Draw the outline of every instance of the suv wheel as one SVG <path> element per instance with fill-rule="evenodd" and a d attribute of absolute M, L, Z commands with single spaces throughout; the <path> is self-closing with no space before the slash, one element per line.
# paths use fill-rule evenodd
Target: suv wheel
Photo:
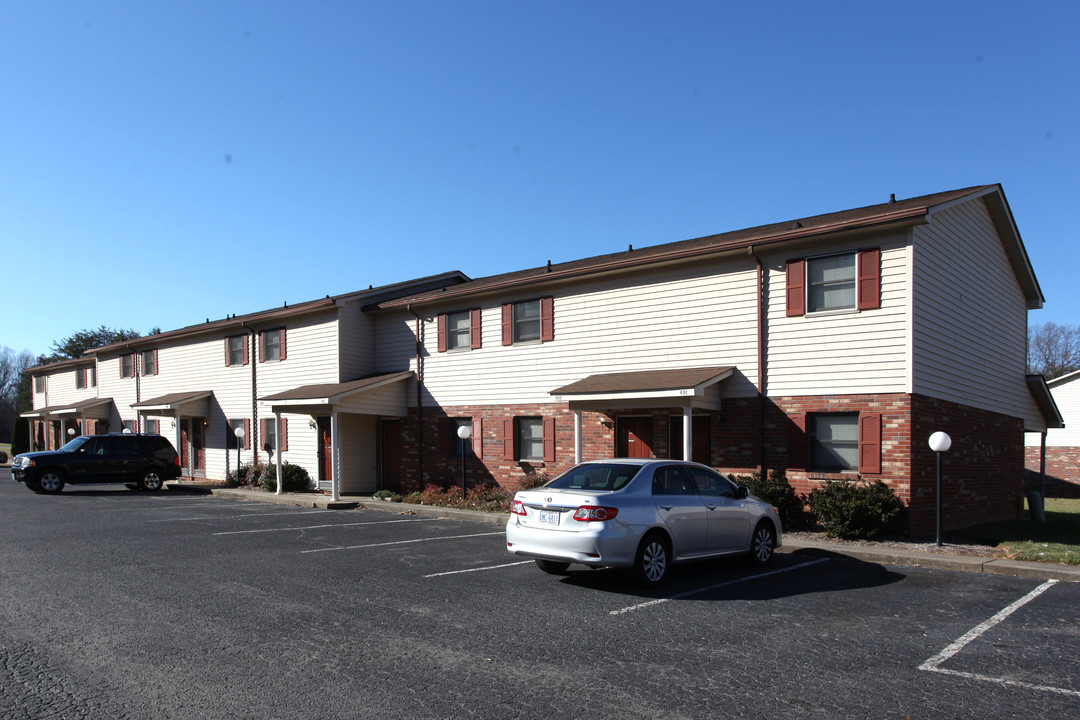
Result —
<path fill-rule="evenodd" d="M 64 480 L 62 476 L 58 471 L 52 470 L 47 470 L 37 479 L 37 484 L 42 493 L 51 494 L 55 494 L 60 492 L 64 486 Z"/>
<path fill-rule="evenodd" d="M 151 469 L 143 472 L 138 483 L 139 487 L 144 490 L 155 491 L 160 490 L 163 485 L 163 481 L 157 471 Z"/>

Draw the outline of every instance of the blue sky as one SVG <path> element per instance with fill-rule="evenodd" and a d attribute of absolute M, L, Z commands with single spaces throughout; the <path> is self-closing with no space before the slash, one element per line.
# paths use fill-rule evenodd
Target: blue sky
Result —
<path fill-rule="evenodd" d="M 101 324 L 145 333 L 452 270 L 476 277 L 715 233 L 977 184 L 1002 182 L 1048 303 L 1029 320 L 1077 324 L 1076 236 L 1080 162 L 1080 3 L 926 2 L 401 2 L 58 2 L 6 3 L 0 17 L 0 233 L 7 304 L 0 327 L 0 345 L 45 354 L 53 341 Z"/>

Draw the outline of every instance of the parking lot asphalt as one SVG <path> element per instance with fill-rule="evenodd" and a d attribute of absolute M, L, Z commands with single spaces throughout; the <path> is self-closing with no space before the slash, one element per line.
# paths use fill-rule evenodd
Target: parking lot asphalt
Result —
<path fill-rule="evenodd" d="M 1050 580 L 1080 581 L 1080 567 L 969 556 L 965 555 L 850 544 L 830 541 L 797 539 L 786 536 L 778 552 L 815 551 L 825 555 L 837 555 L 878 564 L 960 571 Z M 186 482 L 168 482 L 169 490 L 205 494 L 250 501 L 327 510 L 363 508 L 384 512 L 456 519 L 503 527 L 507 523 L 505 514 L 390 502 L 365 495 L 341 495 L 336 502 L 327 495 L 312 493 L 284 493 L 280 495 L 260 491 Z"/>

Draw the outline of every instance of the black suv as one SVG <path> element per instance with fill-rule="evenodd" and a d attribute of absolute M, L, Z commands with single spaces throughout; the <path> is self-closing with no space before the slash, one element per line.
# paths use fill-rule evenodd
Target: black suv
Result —
<path fill-rule="evenodd" d="M 24 483 L 33 491 L 51 494 L 60 492 L 66 483 L 133 483 L 145 490 L 159 490 L 165 481 L 180 477 L 180 462 L 176 451 L 165 437 L 154 434 L 137 434 L 125 433 L 76 437 L 58 450 L 24 453 L 16 456 L 12 468 L 14 479 Z"/>

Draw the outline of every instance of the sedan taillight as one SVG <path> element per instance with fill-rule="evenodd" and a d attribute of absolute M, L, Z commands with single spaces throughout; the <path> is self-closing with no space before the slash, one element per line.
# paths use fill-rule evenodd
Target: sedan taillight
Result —
<path fill-rule="evenodd" d="M 522 502 L 518 500 L 513 500 L 511 508 L 511 514 L 515 515 L 524 516 L 527 514 L 524 506 Z"/>
<path fill-rule="evenodd" d="M 586 505 L 578 507 L 573 516 L 573 519 L 581 522 L 604 521 L 614 519 L 618 513 L 618 509 L 613 507 L 593 506 Z"/>

